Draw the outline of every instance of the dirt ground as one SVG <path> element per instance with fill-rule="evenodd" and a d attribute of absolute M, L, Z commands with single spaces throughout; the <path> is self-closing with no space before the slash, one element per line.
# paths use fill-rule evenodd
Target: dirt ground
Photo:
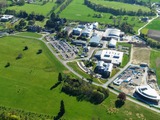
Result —
<path fill-rule="evenodd" d="M 147 36 L 158 41 L 160 41 L 160 31 L 154 30 L 149 30 L 147 35 L 149 35 Z"/>
<path fill-rule="evenodd" d="M 150 60 L 150 48 L 144 47 L 136 47 L 134 44 L 133 49 L 133 54 L 132 63 L 134 64 L 147 63 L 149 66 Z"/>

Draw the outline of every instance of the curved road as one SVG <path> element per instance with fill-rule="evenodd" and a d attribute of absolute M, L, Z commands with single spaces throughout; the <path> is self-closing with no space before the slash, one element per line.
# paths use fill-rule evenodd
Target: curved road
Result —
<path fill-rule="evenodd" d="M 157 16 L 148 21 L 145 25 L 138 29 L 138 31 L 137 35 L 140 35 L 140 31 L 149 24 L 154 20 L 159 17 L 158 13 L 155 15 Z"/>

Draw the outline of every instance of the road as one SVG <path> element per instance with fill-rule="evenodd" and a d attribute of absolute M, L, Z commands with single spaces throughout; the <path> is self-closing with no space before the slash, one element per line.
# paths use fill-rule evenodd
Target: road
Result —
<path fill-rule="evenodd" d="M 149 24 L 154 20 L 159 17 L 158 13 L 155 15 L 157 16 L 148 21 L 145 25 L 138 29 L 138 34 L 136 35 L 140 35 L 140 31 Z"/>

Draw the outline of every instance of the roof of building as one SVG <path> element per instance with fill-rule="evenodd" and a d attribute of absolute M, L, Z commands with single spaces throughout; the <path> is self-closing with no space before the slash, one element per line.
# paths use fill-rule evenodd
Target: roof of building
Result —
<path fill-rule="evenodd" d="M 160 100 L 160 96 L 159 95 L 156 91 L 156 90 L 152 88 L 148 85 L 144 85 L 146 86 L 140 86 L 136 87 L 136 91 L 141 95 L 144 97 L 154 100 Z"/>
<path fill-rule="evenodd" d="M 4 15 L 0 18 L 3 19 L 8 19 L 6 20 L 13 18 L 13 15 Z"/>
<path fill-rule="evenodd" d="M 113 64 L 111 63 L 104 63 L 105 68 L 104 71 L 108 71 L 111 72 L 113 68 Z"/>
<path fill-rule="evenodd" d="M 95 43 L 99 44 L 101 39 L 101 37 L 96 35 L 97 36 L 94 36 L 90 39 L 89 43 Z"/>
<path fill-rule="evenodd" d="M 122 63 L 123 56 L 123 52 L 121 52 L 114 50 L 102 50 L 102 52 L 101 57 L 100 55 L 101 60 L 109 60 L 112 61 L 110 62 L 114 64 L 118 64 Z"/>
<path fill-rule="evenodd" d="M 117 42 L 118 41 L 112 38 L 109 43 L 108 45 L 111 46 L 116 46 Z"/>
<path fill-rule="evenodd" d="M 108 71 L 111 72 L 113 68 L 113 64 L 111 63 L 106 63 L 103 61 L 98 61 L 97 66 L 97 67 L 101 67 L 99 68 L 104 70 L 104 72 Z"/>
<path fill-rule="evenodd" d="M 80 28 L 73 28 L 73 31 L 80 31 L 81 33 L 82 29 Z"/>
<path fill-rule="evenodd" d="M 81 44 L 86 44 L 87 42 L 86 41 L 78 40 L 72 40 L 72 43 Z"/>
<path fill-rule="evenodd" d="M 121 33 L 122 32 L 118 29 L 112 28 L 107 28 L 103 34 L 103 37 L 119 37 Z"/>
<path fill-rule="evenodd" d="M 95 54 L 95 56 L 101 56 L 102 52 L 103 51 L 97 51 Z"/>

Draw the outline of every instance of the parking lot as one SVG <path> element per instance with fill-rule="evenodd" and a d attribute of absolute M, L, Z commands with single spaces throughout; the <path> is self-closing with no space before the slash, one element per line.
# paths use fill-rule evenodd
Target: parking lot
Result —
<path fill-rule="evenodd" d="M 63 41 L 59 40 L 56 40 L 52 37 L 46 37 L 47 40 L 50 44 L 51 42 L 52 47 L 58 51 L 63 58 L 65 60 L 74 59 L 75 58 L 78 51 L 78 49 L 74 46 L 72 46 L 64 40 Z"/>

